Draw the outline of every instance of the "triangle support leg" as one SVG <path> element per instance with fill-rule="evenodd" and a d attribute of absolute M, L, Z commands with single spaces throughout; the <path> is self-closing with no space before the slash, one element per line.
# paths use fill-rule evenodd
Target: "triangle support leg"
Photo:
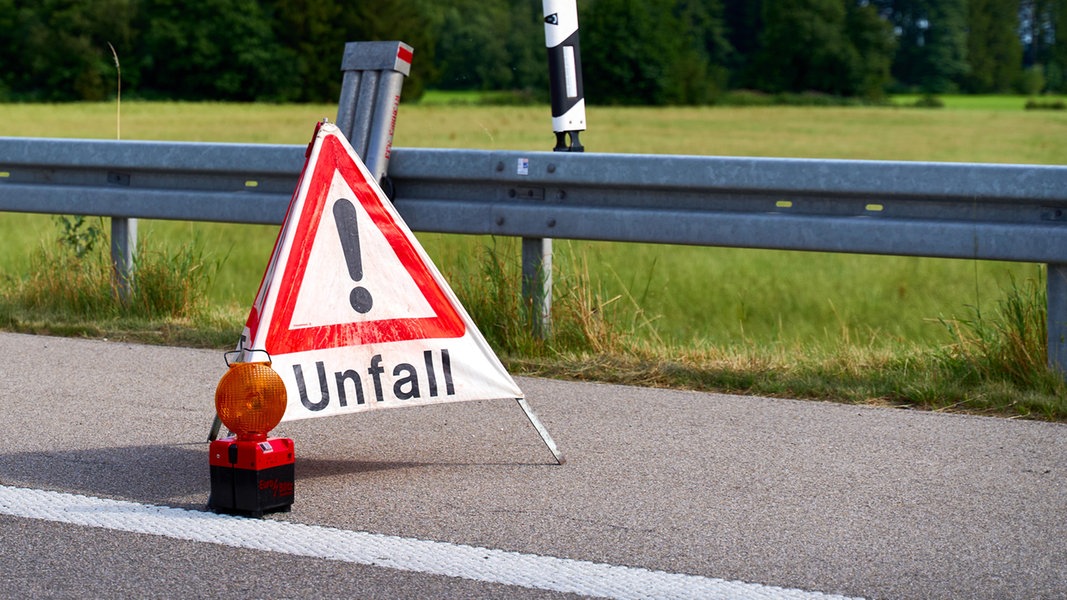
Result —
<path fill-rule="evenodd" d="M 217 414 L 214 418 L 209 434 L 208 439 L 209 442 L 214 441 L 218 438 L 222 423 L 220 419 Z"/>
<path fill-rule="evenodd" d="M 538 433 L 552 454 L 559 465 L 563 465 L 566 461 L 565 457 L 556 445 L 553 439 L 536 414 L 526 401 L 525 398 L 517 398 L 517 402 L 524 412 L 532 425 Z"/>

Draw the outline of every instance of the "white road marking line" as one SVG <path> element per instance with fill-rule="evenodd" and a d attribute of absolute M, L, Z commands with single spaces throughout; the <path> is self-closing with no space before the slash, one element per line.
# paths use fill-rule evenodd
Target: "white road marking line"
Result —
<path fill-rule="evenodd" d="M 524 587 L 619 599 L 668 598 L 795 600 L 840 599 L 845 597 L 750 583 L 485 548 L 271 520 L 251 519 L 197 511 L 10 486 L 0 486 L 0 514 L 273 552 Z"/>

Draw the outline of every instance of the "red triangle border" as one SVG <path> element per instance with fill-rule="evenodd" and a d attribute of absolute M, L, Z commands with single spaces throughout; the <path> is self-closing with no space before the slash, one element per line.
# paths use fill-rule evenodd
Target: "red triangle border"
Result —
<path fill-rule="evenodd" d="M 456 338 L 465 335 L 467 325 L 406 234 L 383 204 L 379 190 L 367 182 L 363 171 L 356 164 L 346 148 L 333 134 L 324 136 L 317 160 L 305 168 L 314 168 L 281 279 L 273 313 L 264 344 L 270 354 L 277 355 L 349 346 L 428 339 Z M 434 317 L 398 318 L 307 327 L 295 329 L 289 328 L 301 286 L 305 283 L 308 260 L 335 175 L 339 172 L 380 231 L 435 313 Z"/>

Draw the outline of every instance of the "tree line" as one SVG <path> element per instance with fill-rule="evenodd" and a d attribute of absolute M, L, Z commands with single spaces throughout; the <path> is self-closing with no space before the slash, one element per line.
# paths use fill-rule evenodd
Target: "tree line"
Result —
<path fill-rule="evenodd" d="M 547 101 L 548 80 L 541 1 L 533 0 L 167 0 L 0 0 L 0 101 L 102 100 L 115 97 L 120 80 L 123 96 L 151 99 L 313 102 L 336 102 L 341 84 L 340 63 L 345 41 L 402 39 L 416 48 L 412 73 L 405 84 L 404 99 L 418 98 L 424 89 L 513 90 Z M 741 89 L 770 93 L 815 93 L 877 100 L 888 92 L 948 93 L 1067 92 L 1067 0 L 579 0 L 581 54 L 587 100 L 595 104 L 713 104 L 725 91 Z"/>

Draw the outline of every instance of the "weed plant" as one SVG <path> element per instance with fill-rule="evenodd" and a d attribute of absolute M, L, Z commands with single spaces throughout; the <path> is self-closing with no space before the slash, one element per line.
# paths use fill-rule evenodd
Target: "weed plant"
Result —
<path fill-rule="evenodd" d="M 1030 388 L 1051 393 L 1062 390 L 1061 380 L 1047 369 L 1047 296 L 1043 269 L 1039 278 L 1027 280 L 1020 285 L 1013 276 L 1010 286 L 991 314 L 985 316 L 980 306 L 967 306 L 969 314 L 959 318 L 940 320 L 956 341 L 946 349 L 941 357 L 943 367 L 961 382 L 980 383 L 1003 381 L 1023 389 Z"/>

